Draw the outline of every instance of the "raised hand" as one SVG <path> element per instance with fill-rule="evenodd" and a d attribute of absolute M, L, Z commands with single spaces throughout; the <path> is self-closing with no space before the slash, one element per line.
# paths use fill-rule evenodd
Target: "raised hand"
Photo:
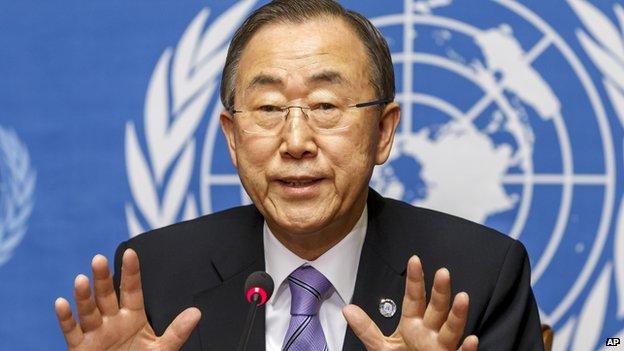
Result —
<path fill-rule="evenodd" d="M 137 255 L 133 250 L 129 249 L 123 253 L 119 304 L 113 285 L 112 277 L 105 257 L 97 254 L 92 261 L 94 285 L 94 297 L 91 291 L 88 277 L 79 274 L 75 280 L 74 294 L 78 315 L 79 325 L 74 318 L 69 303 L 63 298 L 58 298 L 55 302 L 55 310 L 69 350 L 84 351 L 115 350 L 179 350 L 182 346 L 199 320 L 201 315 L 197 308 L 188 308 L 179 314 L 160 337 L 156 336 L 148 321 L 145 313 L 139 263 Z"/>
<path fill-rule="evenodd" d="M 458 293 L 455 297 L 449 313 L 449 303 L 451 295 L 450 282 L 450 275 L 447 269 L 443 268 L 439 270 L 435 274 L 430 303 L 426 306 L 424 276 L 421 263 L 418 257 L 413 256 L 408 263 L 405 295 L 403 301 L 402 312 L 398 327 L 391 336 L 386 337 L 362 309 L 354 305 L 344 306 L 343 313 L 353 331 L 363 343 L 368 351 L 384 351 L 388 350 L 397 351 L 477 351 L 478 338 L 472 335 L 464 339 L 458 350 L 457 346 L 464 331 L 468 313 L 469 297 L 465 292 Z"/>

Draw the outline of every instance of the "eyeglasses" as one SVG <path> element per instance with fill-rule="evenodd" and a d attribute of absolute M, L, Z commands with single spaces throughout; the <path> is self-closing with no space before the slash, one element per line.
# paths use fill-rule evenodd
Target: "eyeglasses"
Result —
<path fill-rule="evenodd" d="M 279 133 L 284 125 L 287 117 L 291 109 L 296 108 L 300 109 L 307 120 L 311 128 L 318 132 L 325 133 L 335 132 L 346 129 L 350 125 L 351 121 L 347 116 L 347 110 L 353 108 L 363 108 L 373 106 L 386 104 L 392 101 L 389 99 L 378 99 L 376 100 L 353 104 L 349 104 L 347 100 L 328 102 L 315 102 L 307 106 L 278 106 L 267 104 L 259 104 L 258 108 L 254 108 L 247 110 L 230 110 L 231 114 L 243 116 L 243 128 L 245 132 L 253 134 L 268 135 L 275 135 Z"/>

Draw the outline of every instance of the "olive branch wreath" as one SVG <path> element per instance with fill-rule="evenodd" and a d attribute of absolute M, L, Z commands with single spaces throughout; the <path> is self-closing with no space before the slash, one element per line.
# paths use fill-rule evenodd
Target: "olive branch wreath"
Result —
<path fill-rule="evenodd" d="M 566 0 L 587 30 L 577 29 L 576 34 L 585 52 L 594 64 L 602 74 L 602 83 L 617 116 L 624 128 L 624 9 L 617 3 L 612 7 L 619 26 L 612 22 L 607 15 L 586 0 Z M 616 313 L 618 320 L 624 319 L 624 196 L 620 201 L 619 211 L 616 218 L 617 222 L 615 229 L 613 260 L 605 265 L 590 292 L 578 316 L 572 316 L 558 332 L 555 341 L 555 350 L 567 350 L 569 345 L 572 351 L 592 350 L 598 347 L 606 316 L 612 273 L 614 277 L 617 302 L 617 309 Z M 624 329 L 618 333 L 617 337 L 624 338 Z M 624 141 L 622 145 L 624 151 Z"/>
<path fill-rule="evenodd" d="M 133 201 L 126 203 L 125 210 L 129 234 L 134 236 L 147 230 L 175 223 L 179 218 L 188 219 L 196 217 L 198 213 L 196 197 L 189 189 L 195 159 L 196 147 L 195 134 L 218 84 L 217 80 L 226 58 L 228 39 L 257 0 L 245 0 L 237 3 L 218 17 L 204 30 L 209 13 L 209 9 L 203 8 L 185 30 L 175 50 L 169 47 L 164 51 L 154 69 L 146 93 L 143 118 L 143 135 L 147 150 L 142 148 L 134 121 L 127 122 L 125 132 L 125 151 L 126 169 Z"/>
<path fill-rule="evenodd" d="M 36 174 L 31 166 L 29 153 L 25 146 L 18 138 L 14 131 L 0 127 L 0 266 L 11 258 L 11 252 L 20 243 L 28 228 L 27 223 L 34 205 L 34 192 L 36 181 Z"/>

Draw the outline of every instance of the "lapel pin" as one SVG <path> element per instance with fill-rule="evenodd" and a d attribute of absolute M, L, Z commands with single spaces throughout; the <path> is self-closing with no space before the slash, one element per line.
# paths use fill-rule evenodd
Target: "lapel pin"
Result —
<path fill-rule="evenodd" d="M 397 306 L 395 302 L 391 299 L 386 298 L 382 298 L 380 301 L 379 306 L 379 311 L 381 315 L 387 318 L 389 318 L 393 317 L 396 312 L 397 308 Z"/>

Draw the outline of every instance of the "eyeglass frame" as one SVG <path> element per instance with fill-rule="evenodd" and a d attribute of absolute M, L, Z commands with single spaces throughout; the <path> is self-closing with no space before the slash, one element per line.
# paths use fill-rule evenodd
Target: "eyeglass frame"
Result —
<path fill-rule="evenodd" d="M 394 100 L 386 98 L 387 99 L 378 99 L 366 102 L 359 103 L 351 105 L 347 105 L 346 108 L 361 108 L 379 105 L 388 104 Z M 305 106 L 291 105 L 289 106 L 276 106 L 282 111 L 289 111 L 283 116 L 287 116 L 291 108 L 297 108 L 301 109 L 302 113 L 308 117 L 304 110 L 312 108 L 309 106 Z M 239 113 L 250 112 L 251 111 L 237 110 L 232 108 L 227 111 L 233 114 Z"/>

